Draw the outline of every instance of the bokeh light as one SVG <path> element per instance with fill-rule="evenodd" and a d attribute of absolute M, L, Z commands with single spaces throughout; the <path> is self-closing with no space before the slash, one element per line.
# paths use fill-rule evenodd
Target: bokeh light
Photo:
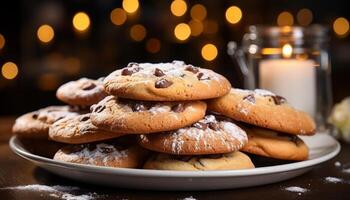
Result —
<path fill-rule="evenodd" d="M 130 37 L 135 41 L 141 41 L 145 38 L 147 33 L 146 29 L 143 25 L 139 24 L 135 24 L 137 25 L 133 25 L 130 30 Z"/>
<path fill-rule="evenodd" d="M 342 17 L 340 17 L 336 19 L 333 23 L 333 29 L 336 34 L 341 37 L 345 37 L 349 32 L 349 22 L 346 18 Z"/>
<path fill-rule="evenodd" d="M 204 28 L 203 27 L 203 23 L 201 21 L 197 20 L 194 20 L 194 19 L 190 21 L 189 24 L 189 25 L 191 29 L 191 35 L 194 36 L 198 36 L 202 33 Z"/>
<path fill-rule="evenodd" d="M 149 52 L 154 54 L 160 51 L 161 45 L 161 44 L 159 40 L 160 39 L 155 38 L 151 38 L 147 40 L 146 45 L 146 50 Z"/>
<path fill-rule="evenodd" d="M 5 38 L 1 33 L 0 35 L 0 50 L 4 47 L 6 42 Z"/>
<path fill-rule="evenodd" d="M 118 26 L 124 24 L 127 19 L 127 15 L 125 11 L 123 9 L 119 8 L 116 8 L 112 10 L 110 15 L 110 19 L 112 23 Z"/>
<path fill-rule="evenodd" d="M 131 13 L 129 14 L 133 13 L 137 11 L 139 7 L 139 1 L 137 0 L 123 0 L 122 5 L 123 9 L 128 13 Z"/>
<path fill-rule="evenodd" d="M 37 36 L 40 41 L 44 43 L 47 43 L 51 41 L 54 37 L 54 30 L 50 25 L 44 24 L 46 25 L 42 25 L 38 28 L 37 32 Z"/>
<path fill-rule="evenodd" d="M 312 11 L 306 8 L 304 8 L 300 10 L 299 11 L 297 14 L 297 20 L 300 25 L 305 26 L 309 26 L 307 25 L 311 24 L 312 20 L 313 20 L 313 16 Z"/>
<path fill-rule="evenodd" d="M 293 48 L 290 44 L 287 44 L 283 45 L 282 49 L 282 53 L 283 57 L 288 58 L 290 58 L 293 52 Z"/>
<path fill-rule="evenodd" d="M 294 22 L 294 20 L 293 16 L 290 12 L 284 11 L 280 13 L 277 18 L 277 24 L 280 26 L 292 26 Z"/>
<path fill-rule="evenodd" d="M 85 31 L 89 28 L 90 24 L 90 19 L 88 15 L 84 12 L 79 12 L 75 14 L 72 21 L 74 28 L 79 31 Z"/>
<path fill-rule="evenodd" d="M 181 23 L 179 24 L 175 27 L 174 32 L 175 36 L 178 40 L 183 41 L 189 38 L 189 37 L 191 33 L 191 29 L 189 25 L 185 23 Z"/>
<path fill-rule="evenodd" d="M 186 13 L 187 9 L 187 5 L 185 1 L 183 0 L 174 0 L 171 4 L 170 8 L 173 15 L 178 16 L 178 17 L 182 16 Z"/>
<path fill-rule="evenodd" d="M 213 60 L 217 57 L 218 53 L 217 47 L 213 44 L 209 44 L 211 43 L 204 45 L 201 50 L 201 54 L 204 59 L 208 61 L 212 61 Z"/>
<path fill-rule="evenodd" d="M 229 7 L 226 11 L 225 16 L 227 21 L 232 24 L 236 24 L 237 23 L 241 20 L 242 16 L 242 12 L 240 8 L 236 6 L 233 6 Z"/>
<path fill-rule="evenodd" d="M 14 79 L 18 74 L 18 68 L 16 64 L 12 62 L 7 62 L 2 66 L 1 70 L 2 76 L 6 79 Z"/>
<path fill-rule="evenodd" d="M 204 6 L 200 4 L 195 4 L 197 5 L 194 5 L 191 9 L 190 13 L 192 18 L 196 20 L 200 20 L 201 21 L 205 19 L 207 15 L 207 11 L 205 7 Z"/>

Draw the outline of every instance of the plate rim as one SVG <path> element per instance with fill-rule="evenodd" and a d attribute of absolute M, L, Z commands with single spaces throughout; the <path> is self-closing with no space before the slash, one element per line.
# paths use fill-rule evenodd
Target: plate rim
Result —
<path fill-rule="evenodd" d="M 250 169 L 232 170 L 224 170 L 202 171 L 185 171 L 163 170 L 137 169 L 107 167 L 65 162 L 61 161 L 58 161 L 31 153 L 22 146 L 18 144 L 19 139 L 15 134 L 10 138 L 9 143 L 10 149 L 16 154 L 23 158 L 32 162 L 39 162 L 48 165 L 52 165 L 64 168 L 68 168 L 82 171 L 87 172 L 91 172 L 103 174 L 115 174 L 127 176 L 149 177 L 168 178 L 174 177 L 193 178 L 227 177 L 254 176 L 258 175 L 271 174 L 301 169 L 311 167 L 329 160 L 333 158 L 340 152 L 341 146 L 339 142 L 333 138 L 335 145 L 335 149 L 327 154 L 320 157 L 309 160 L 292 163 Z"/>

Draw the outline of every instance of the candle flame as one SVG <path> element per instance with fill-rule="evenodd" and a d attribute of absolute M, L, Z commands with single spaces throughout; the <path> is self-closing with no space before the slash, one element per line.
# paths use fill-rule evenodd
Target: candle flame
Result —
<path fill-rule="evenodd" d="M 290 44 L 286 44 L 284 45 L 283 45 L 282 49 L 282 53 L 283 57 L 288 58 L 290 58 L 292 54 L 293 50 L 292 46 Z"/>

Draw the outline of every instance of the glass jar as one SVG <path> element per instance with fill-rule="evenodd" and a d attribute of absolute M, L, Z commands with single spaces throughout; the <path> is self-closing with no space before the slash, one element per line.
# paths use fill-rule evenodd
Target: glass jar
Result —
<path fill-rule="evenodd" d="M 325 27 L 318 25 L 314 25 L 306 28 L 302 27 L 293 27 L 287 26 L 283 27 L 267 26 L 249 26 L 249 32 L 244 35 L 241 48 L 237 48 L 237 44 L 231 41 L 228 45 L 228 52 L 238 64 L 244 76 L 244 87 L 248 89 L 260 88 L 269 90 L 279 95 L 283 96 L 295 107 L 308 113 L 313 116 L 317 123 L 318 130 L 322 130 L 326 128 L 327 115 L 329 115 L 332 103 L 331 84 L 331 69 L 328 51 L 328 31 Z"/>

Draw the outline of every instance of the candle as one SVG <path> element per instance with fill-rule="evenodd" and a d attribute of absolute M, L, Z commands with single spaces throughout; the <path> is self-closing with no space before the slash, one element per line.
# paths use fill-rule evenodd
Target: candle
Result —
<path fill-rule="evenodd" d="M 266 60 L 262 60 L 259 65 L 259 84 L 260 88 L 266 89 L 286 98 L 291 105 L 310 114 L 311 116 L 315 116 L 316 108 L 316 70 L 314 61 L 310 60 L 286 59 L 270 59 Z"/>

